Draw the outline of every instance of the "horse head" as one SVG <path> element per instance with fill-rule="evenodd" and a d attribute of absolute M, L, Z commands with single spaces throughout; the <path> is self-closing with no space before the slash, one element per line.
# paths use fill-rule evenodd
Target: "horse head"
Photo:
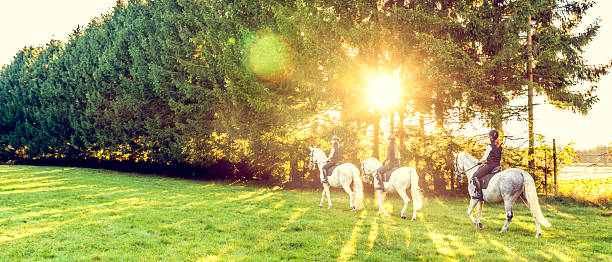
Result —
<path fill-rule="evenodd" d="M 361 171 L 363 172 L 364 176 L 363 175 L 364 182 L 369 183 L 373 180 L 374 176 L 374 174 L 380 165 L 381 165 L 379 161 L 375 158 L 367 158 L 369 159 L 361 160 L 360 158 L 361 166 Z"/>
<path fill-rule="evenodd" d="M 321 164 L 325 161 L 325 157 L 326 158 L 324 153 L 322 150 L 315 147 L 309 147 L 310 151 L 309 158 L 309 167 L 310 169 L 314 169 L 317 168 L 317 165 Z"/>
<path fill-rule="evenodd" d="M 454 162 L 455 170 L 455 179 L 461 182 L 464 174 L 470 180 L 473 172 L 468 172 L 479 166 L 477 159 L 467 153 L 464 151 L 457 154 L 453 153 L 455 158 Z"/>
<path fill-rule="evenodd" d="M 465 168 L 461 167 L 462 170 L 460 172 L 460 168 L 458 164 L 458 159 L 459 155 L 453 152 L 454 160 L 455 176 L 455 180 L 456 180 L 461 183 L 463 176 L 461 175 L 465 173 Z"/>

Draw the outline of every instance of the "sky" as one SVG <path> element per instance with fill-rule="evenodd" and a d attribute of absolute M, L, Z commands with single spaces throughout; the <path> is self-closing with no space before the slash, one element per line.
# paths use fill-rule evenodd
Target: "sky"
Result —
<path fill-rule="evenodd" d="M 544 97 L 534 98 L 534 103 L 539 105 L 534 108 L 534 132 L 545 136 L 550 144 L 555 137 L 557 145 L 565 145 L 573 141 L 575 149 L 589 149 L 599 145 L 612 146 L 612 74 L 608 74 L 602 78 L 598 84 L 597 95 L 599 99 L 586 116 L 568 111 L 562 111 L 547 103 Z M 591 64 L 604 64 L 612 62 L 612 0 L 599 0 L 595 6 L 590 9 L 583 21 L 583 27 L 599 18 L 601 27 L 598 34 L 585 50 L 584 58 Z M 518 137 L 527 137 L 527 122 L 513 122 L 505 124 L 506 131 Z M 526 104 L 526 98 L 510 103 Z"/>
<path fill-rule="evenodd" d="M 2 0 L 0 4 L 0 34 L 2 38 L 0 42 L 0 66 L 11 62 L 16 52 L 25 46 L 43 46 L 52 39 L 57 39 L 65 42 L 70 34 L 78 25 L 85 26 L 94 18 L 111 11 L 116 0 L 22 0 L 16 1 Z M 599 102 L 595 104 L 587 116 L 576 114 L 566 111 L 562 111 L 547 103 L 545 97 L 538 97 L 534 100 L 537 105 L 534 110 L 534 127 L 535 133 L 544 135 L 549 143 L 555 138 L 558 145 L 565 145 L 573 141 L 576 149 L 586 149 L 601 145 L 609 145 L 612 141 L 612 75 L 606 75 L 599 81 L 597 94 L 599 98 Z M 601 28 L 598 35 L 586 49 L 585 58 L 591 64 L 600 64 L 609 63 L 612 59 L 612 4 L 611 0 L 600 0 L 589 12 L 585 18 L 585 25 L 597 19 L 601 19 Z M 527 122 L 510 121 L 504 125 L 506 134 L 516 137 L 527 137 Z M 510 102 L 514 104 L 525 104 L 527 99 L 523 98 Z M 477 126 L 475 132 L 486 133 L 486 128 Z"/>

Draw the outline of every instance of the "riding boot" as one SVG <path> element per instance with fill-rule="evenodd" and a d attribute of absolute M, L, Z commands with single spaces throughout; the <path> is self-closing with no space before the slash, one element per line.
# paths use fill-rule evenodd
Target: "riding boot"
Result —
<path fill-rule="evenodd" d="M 376 188 L 378 190 L 384 191 L 384 182 L 383 177 L 381 173 L 377 171 L 376 176 L 377 176 L 378 184 Z"/>
<path fill-rule="evenodd" d="M 480 179 L 476 177 L 474 177 L 473 176 L 472 181 L 475 187 L 475 193 L 472 197 L 473 199 L 482 200 L 483 200 L 483 195 L 481 186 Z"/>
<path fill-rule="evenodd" d="M 323 178 L 321 182 L 324 184 L 327 184 L 328 183 L 327 178 L 327 172 L 324 168 L 322 172 L 323 174 Z"/>

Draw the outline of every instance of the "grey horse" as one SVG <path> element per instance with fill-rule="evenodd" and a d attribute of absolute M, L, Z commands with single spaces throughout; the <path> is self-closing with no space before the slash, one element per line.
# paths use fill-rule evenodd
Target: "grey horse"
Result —
<path fill-rule="evenodd" d="M 541 237 L 541 231 L 540 224 L 546 227 L 552 226 L 543 216 L 539 204 L 534 180 L 528 172 L 516 168 L 512 168 L 502 171 L 491 178 L 487 188 L 483 190 L 483 197 L 486 202 L 493 203 L 497 203 L 504 202 L 506 213 L 506 220 L 504 225 L 500 232 L 506 231 L 513 217 L 513 205 L 517 198 L 521 197 L 528 208 L 529 208 L 534 219 L 537 230 L 536 237 Z M 453 153 L 455 159 L 454 163 L 456 172 L 456 178 L 460 182 L 464 173 L 470 181 L 476 170 L 478 160 L 465 152 L 457 154 Z M 482 209 L 483 201 L 476 200 L 471 198 L 467 213 L 474 224 L 479 228 L 484 228 L 480 220 Z M 472 217 L 472 211 L 478 203 L 477 218 Z M 471 182 L 467 187 L 471 195 L 474 191 L 474 186 Z"/>

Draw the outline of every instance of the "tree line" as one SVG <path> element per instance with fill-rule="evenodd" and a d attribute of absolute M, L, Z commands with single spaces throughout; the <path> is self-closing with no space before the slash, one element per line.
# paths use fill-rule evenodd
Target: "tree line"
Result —
<path fill-rule="evenodd" d="M 590 163 L 594 164 L 598 163 L 609 164 L 612 159 L 612 149 L 608 146 L 599 145 L 594 148 L 588 149 L 580 150 L 576 152 L 581 163 Z"/>
<path fill-rule="evenodd" d="M 456 1 L 436 0 L 414 1 L 329 1 L 236 0 L 232 1 L 165 0 L 118 0 L 112 11 L 73 31 L 66 43 L 52 39 L 45 47 L 26 47 L 18 51 L 11 63 L 0 68 L 0 146 L 2 159 L 108 161 L 166 166 L 187 166 L 193 169 L 188 175 L 202 178 L 259 179 L 278 184 L 300 185 L 317 184 L 317 176 L 308 170 L 308 146 L 329 147 L 328 140 L 334 134 L 341 136 L 347 160 L 358 164 L 358 159 L 379 155 L 379 139 L 385 133 L 396 133 L 401 141 L 402 164 L 416 166 L 424 178 L 426 190 L 442 194 L 456 188 L 452 179 L 452 151 L 481 150 L 483 145 L 457 135 L 450 126 L 479 119 L 502 131 L 504 120 L 524 117 L 525 107 L 510 107 L 509 101 L 528 92 L 526 30 L 533 31 L 534 83 L 536 93 L 546 95 L 549 101 L 560 108 L 585 114 L 597 100 L 595 83 L 607 72 L 609 65 L 588 65 L 582 56 L 584 49 L 600 29 L 597 20 L 581 31 L 577 29 L 586 11 L 594 5 L 593 1 L 554 1 L 532 0 Z M 401 82 L 402 94 L 398 105 L 384 111 L 368 105 L 367 78 L 377 74 L 394 74 Z M 425 120 L 435 121 L 436 131 L 425 132 Z M 205 172 L 206 168 L 222 164 L 224 172 Z M 570 87 L 584 83 L 592 84 L 586 90 L 575 91 Z M 390 124 L 381 126 L 381 119 Z"/>

